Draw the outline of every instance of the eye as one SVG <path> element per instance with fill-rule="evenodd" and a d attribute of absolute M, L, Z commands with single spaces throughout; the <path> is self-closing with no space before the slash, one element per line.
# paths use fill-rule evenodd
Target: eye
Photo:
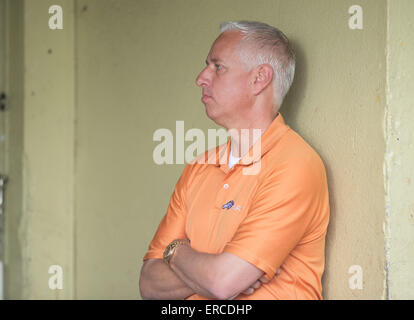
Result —
<path fill-rule="evenodd" d="M 222 69 L 223 67 L 223 66 L 219 64 L 215 64 L 216 70 L 218 71 Z"/>

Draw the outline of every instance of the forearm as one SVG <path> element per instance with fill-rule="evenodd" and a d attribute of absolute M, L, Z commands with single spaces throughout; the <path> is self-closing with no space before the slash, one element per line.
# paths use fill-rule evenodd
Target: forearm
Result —
<path fill-rule="evenodd" d="M 157 259 L 153 261 L 149 261 L 150 263 L 143 266 L 140 277 L 139 284 L 142 299 L 166 299 L 177 300 L 184 299 L 196 292 L 184 282 L 160 259 Z"/>
<path fill-rule="evenodd" d="M 215 289 L 217 284 L 218 278 L 217 274 L 215 274 L 217 259 L 217 255 L 194 251 L 190 246 L 180 246 L 170 261 L 170 267 L 179 278 L 196 292 L 203 297 L 217 299 L 216 291 Z"/>
<path fill-rule="evenodd" d="M 170 261 L 170 267 L 185 283 L 196 291 L 196 293 L 208 298 L 213 298 L 222 300 L 233 299 L 241 293 L 249 294 L 260 287 L 261 282 L 268 283 L 267 279 L 263 277 L 264 272 L 250 263 L 240 258 L 233 254 L 225 252 L 220 254 L 210 254 L 196 251 L 186 244 L 178 247 L 175 252 Z"/>

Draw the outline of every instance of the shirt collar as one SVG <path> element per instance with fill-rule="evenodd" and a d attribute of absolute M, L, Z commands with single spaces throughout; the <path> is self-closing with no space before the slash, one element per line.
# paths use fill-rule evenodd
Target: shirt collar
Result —
<path fill-rule="evenodd" d="M 263 156 L 278 142 L 283 135 L 290 127 L 286 124 L 282 115 L 279 111 L 275 118 L 261 136 L 259 141 L 257 141 L 241 159 L 238 164 L 246 166 L 256 162 L 260 161 Z M 208 163 L 213 163 L 217 166 L 219 166 L 226 171 L 228 171 L 228 163 L 229 155 L 231 147 L 231 138 L 228 138 L 228 140 L 226 143 L 219 146 L 215 149 L 216 153 L 213 152 L 212 158 L 208 158 L 214 161 Z M 253 149 L 258 148 L 258 151 Z M 214 155 L 216 155 L 215 160 L 214 159 Z M 258 145 L 260 142 L 260 148 Z"/>
<path fill-rule="evenodd" d="M 290 129 L 288 125 L 286 125 L 282 115 L 279 111 L 275 118 L 261 136 L 260 138 L 260 145 L 259 152 L 254 153 L 254 148 L 257 147 L 258 141 L 249 150 L 249 152 L 244 155 L 237 164 L 246 166 L 256 162 L 260 161 L 264 154 L 266 154 L 280 139 L 286 131 Z M 229 170 L 228 165 L 230 149 L 231 149 L 231 138 L 229 137 L 226 143 L 220 145 L 215 148 L 211 149 L 195 158 L 192 162 L 192 164 L 197 163 L 203 163 L 212 164 L 220 168 L 227 173 Z"/>

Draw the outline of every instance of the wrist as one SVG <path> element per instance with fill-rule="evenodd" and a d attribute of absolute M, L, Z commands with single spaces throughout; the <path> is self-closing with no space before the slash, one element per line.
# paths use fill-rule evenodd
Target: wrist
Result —
<path fill-rule="evenodd" d="M 170 268 L 173 261 L 172 261 L 178 249 L 183 246 L 189 246 L 191 242 L 187 239 L 177 239 L 175 240 L 174 240 L 166 247 L 164 251 L 163 258 L 164 261 Z"/>
<path fill-rule="evenodd" d="M 182 255 L 183 251 L 186 251 L 186 247 L 188 247 L 189 246 L 187 242 L 182 242 L 176 247 L 174 252 L 169 262 L 169 265 L 171 269 L 175 268 L 176 266 L 177 259 Z"/>

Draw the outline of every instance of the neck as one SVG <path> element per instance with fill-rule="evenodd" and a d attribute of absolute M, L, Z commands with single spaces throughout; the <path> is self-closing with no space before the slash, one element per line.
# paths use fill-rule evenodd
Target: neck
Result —
<path fill-rule="evenodd" d="M 275 118 L 277 114 L 273 116 L 251 124 L 250 124 L 244 128 L 239 127 L 237 128 L 230 128 L 228 131 L 230 135 L 231 141 L 231 151 L 233 156 L 238 158 L 243 157 L 261 136 L 264 132 L 270 125 Z"/>

